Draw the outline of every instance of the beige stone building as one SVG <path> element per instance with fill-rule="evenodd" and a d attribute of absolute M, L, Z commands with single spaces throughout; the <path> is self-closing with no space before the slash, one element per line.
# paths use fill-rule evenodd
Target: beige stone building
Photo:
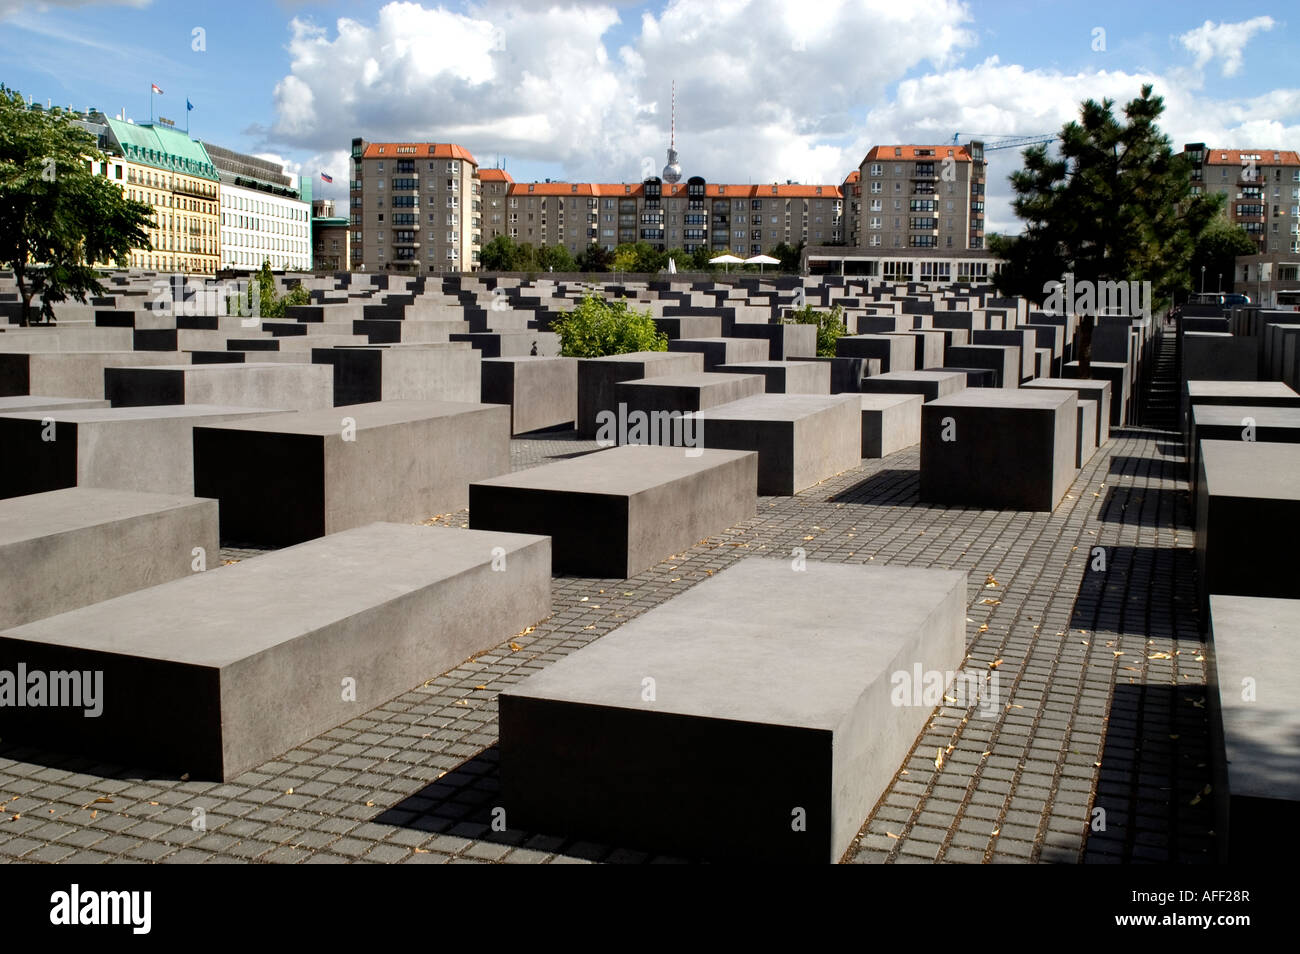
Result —
<path fill-rule="evenodd" d="M 931 249 L 952 250 L 983 249 L 986 173 L 982 144 L 974 141 L 966 145 L 893 145 L 873 147 L 861 163 L 853 201 L 858 204 L 855 247 L 870 249 Z"/>
<path fill-rule="evenodd" d="M 1300 253 L 1300 156 L 1294 151 L 1267 149 L 1243 149 L 1211 148 L 1202 143 L 1184 145 L 1183 153 L 1192 163 L 1192 188 L 1194 193 L 1221 194 L 1226 196 L 1224 213 L 1230 221 L 1243 227 L 1258 243 L 1260 254 Z"/>

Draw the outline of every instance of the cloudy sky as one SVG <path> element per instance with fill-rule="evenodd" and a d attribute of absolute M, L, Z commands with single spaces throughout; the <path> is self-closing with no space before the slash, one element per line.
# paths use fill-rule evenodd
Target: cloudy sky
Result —
<path fill-rule="evenodd" d="M 186 97 L 196 105 L 189 119 L 195 137 L 281 160 L 303 175 L 332 174 L 336 185 L 316 184 L 317 194 L 343 196 L 348 176 L 347 152 L 351 138 L 458 141 L 485 166 L 504 165 L 516 179 L 632 181 L 662 167 L 669 134 L 671 83 L 677 87 L 676 141 L 685 173 L 727 182 L 841 182 L 874 143 L 931 143 L 1055 132 L 1087 97 L 1126 101 L 1149 81 L 1167 101 L 1163 127 L 1177 147 L 1192 140 L 1233 147 L 1300 149 L 1300 84 L 1293 69 L 1300 43 L 1289 5 L 1185 2 L 958 2 L 954 0 L 673 0 L 647 3 L 496 0 L 400 2 L 233 0 L 217 3 L 154 0 L 0 0 L 0 81 L 34 99 L 148 120 L 150 83 L 163 88 L 154 110 L 184 125 Z M 1018 150 L 991 153 L 989 223 L 992 230 L 1018 230 L 1007 206 L 1006 176 L 1019 164 Z"/>

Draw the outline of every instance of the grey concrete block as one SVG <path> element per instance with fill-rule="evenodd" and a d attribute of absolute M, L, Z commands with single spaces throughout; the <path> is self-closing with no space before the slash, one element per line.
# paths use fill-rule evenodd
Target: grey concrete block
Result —
<path fill-rule="evenodd" d="M 167 365 L 152 367 L 111 367 L 105 369 L 104 393 L 114 408 L 186 404 L 200 404 L 308 410 L 333 407 L 333 375 L 329 368 L 307 363 L 245 363 L 241 364 Z"/>
<path fill-rule="evenodd" d="M 716 368 L 717 372 L 759 375 L 764 377 L 764 390 L 768 393 L 792 393 L 831 394 L 831 366 L 829 362 L 790 360 L 772 360 L 768 361 L 720 365 Z"/>
<path fill-rule="evenodd" d="M 770 359 L 771 346 L 766 338 L 719 337 L 669 340 L 668 351 L 672 353 L 699 353 L 702 357 L 704 371 L 713 371 L 718 365 Z"/>
<path fill-rule="evenodd" d="M 372 524 L 10 629 L 0 635 L 0 669 L 75 670 L 102 671 L 103 712 L 87 719 L 81 709 L 45 707 L 6 710 L 6 741 L 63 751 L 146 769 L 190 774 L 194 779 L 227 780 L 373 708 L 509 638 L 550 613 L 550 547 L 546 538 L 393 524 Z"/>
<path fill-rule="evenodd" d="M 1094 447 L 1099 448 L 1108 441 L 1111 423 L 1111 386 L 1110 381 L 1087 379 L 1045 378 L 1037 378 L 1021 385 L 1026 388 L 1043 388 L 1051 390 L 1073 390 L 1080 401 L 1089 400 L 1096 402 L 1098 406 Z"/>
<path fill-rule="evenodd" d="M 930 716 L 932 707 L 899 702 L 896 673 L 958 670 L 964 651 L 966 580 L 961 572 L 807 563 L 797 571 L 788 559 L 749 558 L 735 564 L 500 695 L 502 801 L 512 826 L 682 856 L 736 860 L 833 863 L 843 855 Z"/>
<path fill-rule="evenodd" d="M 705 447 L 757 451 L 759 455 L 758 472 L 758 493 L 768 495 L 792 495 L 859 464 L 861 459 L 861 395 L 786 395 L 765 393 L 699 412 L 696 417 L 697 437 Z"/>
<path fill-rule="evenodd" d="M 945 361 L 945 367 L 958 368 L 978 368 L 993 371 L 995 378 L 995 387 L 1006 389 L 1018 389 L 1022 368 L 1020 348 L 1013 346 L 972 344 L 963 346 L 953 346 L 948 349 Z"/>
<path fill-rule="evenodd" d="M 929 329 L 915 329 L 897 333 L 911 338 L 914 342 L 915 346 L 914 368 L 920 368 L 939 367 L 943 365 L 945 352 L 947 345 L 945 332 L 941 330 Z"/>
<path fill-rule="evenodd" d="M 470 484 L 470 526 L 476 529 L 512 531 L 550 535 L 555 572 L 599 577 L 628 578 L 709 536 L 752 516 L 756 505 L 758 460 L 754 453 L 642 445 L 626 445 Z"/>
<path fill-rule="evenodd" d="M 190 497 L 93 488 L 72 488 L 0 500 L 0 629 L 36 620 L 188 575 L 219 564 L 217 502 Z"/>
<path fill-rule="evenodd" d="M 913 371 L 916 367 L 916 346 L 913 337 L 894 334 L 866 334 L 840 337 L 836 343 L 836 354 L 840 357 L 851 357 L 867 359 L 879 359 L 883 373 L 894 371 Z"/>
<path fill-rule="evenodd" d="M 1210 597 L 1211 658 L 1209 692 L 1216 767 L 1219 824 L 1215 824 L 1222 860 L 1229 860 L 1249 829 L 1255 829 L 1282 808 L 1293 816 L 1300 799 L 1300 674 L 1294 649 L 1300 634 L 1300 600 L 1214 595 Z"/>
<path fill-rule="evenodd" d="M 920 442 L 922 396 L 918 394 L 882 394 L 864 394 L 860 396 L 862 416 L 862 458 L 880 458 Z"/>
<path fill-rule="evenodd" d="M 671 374 L 704 371 L 703 355 L 698 353 L 654 352 L 638 352 L 597 358 L 578 359 L 578 415 L 577 428 L 579 436 L 589 438 L 594 436 L 598 427 L 597 416 L 602 411 L 617 412 L 616 386 L 618 382 Z"/>
<path fill-rule="evenodd" d="M 1074 392 L 1055 390 L 970 389 L 923 405 L 920 465 L 920 497 L 923 502 L 994 509 L 1052 511 L 1060 501 L 1076 475 L 1077 398 Z"/>
<path fill-rule="evenodd" d="M 1019 382 L 1034 377 L 1036 372 L 1035 361 L 1035 353 L 1037 346 L 1037 335 L 1032 329 L 1015 328 L 996 330 L 977 330 L 972 333 L 971 343 L 975 345 L 999 345 L 1016 348 L 1020 361 L 1020 369 Z"/>
<path fill-rule="evenodd" d="M 1071 361 L 1064 366 L 1064 378 L 1074 380 L 1083 380 L 1106 381 L 1110 383 L 1110 424 L 1112 428 L 1124 426 L 1128 422 L 1132 390 L 1131 369 L 1126 364 L 1092 361 L 1090 368 L 1090 376 L 1082 379 L 1080 363 Z"/>
<path fill-rule="evenodd" d="M 1076 464 L 1080 468 L 1091 458 L 1098 448 L 1097 441 L 1097 424 L 1099 416 L 1098 401 L 1087 399 L 1080 395 L 1077 400 Z"/>
<path fill-rule="evenodd" d="M 314 363 L 331 366 L 333 370 L 333 405 L 339 406 L 399 400 L 477 402 L 481 399 L 482 355 L 463 342 L 385 346 L 336 348 L 313 350 L 311 358 Z"/>
<path fill-rule="evenodd" d="M 692 372 L 621 382 L 616 385 L 615 394 L 618 405 L 626 407 L 627 412 L 639 411 L 648 414 L 659 412 L 687 413 L 706 409 L 764 392 L 764 378 L 756 374 L 705 372 Z"/>
<path fill-rule="evenodd" d="M 791 323 L 749 323 L 737 322 L 729 332 L 735 337 L 760 338 L 769 342 L 769 352 L 766 359 L 776 361 L 785 360 L 795 356 L 808 357 L 817 355 L 817 329 L 814 325 Z"/>
<path fill-rule="evenodd" d="M 510 358 L 483 358 L 481 369 L 483 403 L 510 405 L 511 409 L 511 434 L 516 434 L 574 424 L 577 412 L 577 376 L 578 360 L 574 358 L 521 356 Z"/>
<path fill-rule="evenodd" d="M 1203 599 L 1214 594 L 1287 598 L 1296 594 L 1296 581 L 1293 563 L 1294 541 L 1300 533 L 1300 489 L 1295 478 L 1300 471 L 1300 444 L 1202 440 L 1196 495 L 1196 555 Z"/>
<path fill-rule="evenodd" d="M 392 401 L 320 411 L 286 414 L 194 429 L 194 493 L 220 500 L 222 541 L 284 546 L 380 520 L 414 522 L 467 506 L 469 482 L 509 471 L 509 407 L 455 402 Z"/>
<path fill-rule="evenodd" d="M 54 410 L 69 410 L 91 408 L 107 408 L 109 404 L 108 400 L 46 396 L 17 395 L 17 396 L 0 397 L 0 414 L 31 411 Z"/>
<path fill-rule="evenodd" d="M 0 498 L 37 493 L 76 486 L 186 495 L 194 493 L 192 431 L 195 424 L 209 424 L 284 413 L 278 410 L 199 405 L 173 405 L 135 408 L 97 408 L 19 412 L 0 415 L 0 443 L 7 465 L 0 468 Z"/>
<path fill-rule="evenodd" d="M 920 394 L 926 402 L 958 392 L 967 388 L 967 375 L 962 371 L 918 370 L 905 372 L 892 372 L 869 377 L 863 379 L 861 389 L 864 393 L 889 394 Z"/>
<path fill-rule="evenodd" d="M 101 399 L 105 397 L 105 369 L 114 367 L 174 364 L 178 357 L 172 353 L 123 351 L 119 352 L 78 352 L 0 353 L 0 396 L 30 395 Z"/>

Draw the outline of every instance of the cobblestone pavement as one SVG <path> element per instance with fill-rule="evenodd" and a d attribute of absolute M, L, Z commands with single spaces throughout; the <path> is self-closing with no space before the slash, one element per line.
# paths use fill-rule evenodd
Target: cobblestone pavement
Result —
<path fill-rule="evenodd" d="M 496 694 L 745 556 L 788 559 L 801 546 L 810 560 L 950 568 L 968 571 L 968 667 L 998 679 L 996 705 L 939 708 L 846 855 L 848 862 L 1039 862 L 1209 861 L 1213 854 L 1206 678 L 1195 596 L 1193 542 L 1180 446 L 1172 432 L 1119 430 L 1081 473 L 1059 508 L 1052 515 L 943 508 L 918 504 L 917 448 L 864 464 L 794 497 L 760 498 L 755 516 L 628 580 L 556 578 L 553 615 L 539 625 L 225 785 L 168 778 L 0 743 L 0 860 L 46 862 L 625 862 L 658 861 L 630 848 L 568 841 L 540 833 L 490 830 L 496 794 Z M 516 470 L 596 448 L 568 436 L 544 435 L 511 445 Z M 462 527 L 465 511 L 433 522 Z M 255 551 L 225 550 L 224 559 L 250 558 Z"/>

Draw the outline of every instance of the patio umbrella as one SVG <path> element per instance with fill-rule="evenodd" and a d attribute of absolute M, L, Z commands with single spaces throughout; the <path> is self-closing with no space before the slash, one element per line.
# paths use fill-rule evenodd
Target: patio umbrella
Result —
<path fill-rule="evenodd" d="M 724 254 L 711 259 L 709 264 L 716 264 L 720 263 L 724 264 L 724 271 L 729 271 L 729 264 L 743 264 L 744 261 L 738 257 L 730 254 Z"/>
<path fill-rule="evenodd" d="M 780 265 L 780 260 L 771 256 L 765 255 L 758 255 L 744 260 L 744 264 L 760 264 L 760 274 L 762 274 L 763 266 L 767 264 Z"/>

